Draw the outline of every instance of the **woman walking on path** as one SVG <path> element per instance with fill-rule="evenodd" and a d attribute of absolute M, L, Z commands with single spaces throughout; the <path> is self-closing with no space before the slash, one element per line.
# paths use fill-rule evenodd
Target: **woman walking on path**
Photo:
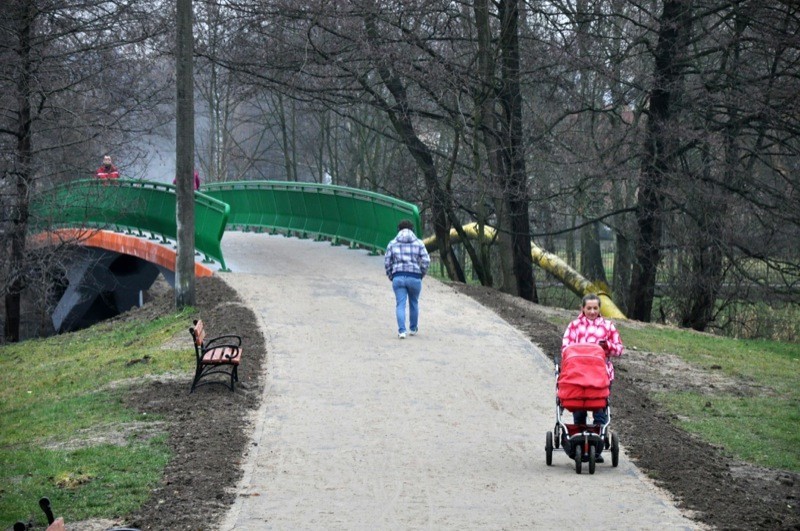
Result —
<path fill-rule="evenodd" d="M 402 220 L 398 226 L 398 234 L 387 246 L 384 263 L 387 277 L 391 280 L 396 299 L 396 314 L 399 339 L 406 339 L 406 300 L 409 307 L 409 332 L 412 336 L 417 334 L 418 330 L 419 308 L 419 298 L 422 287 L 422 279 L 425 275 L 430 264 L 430 258 L 424 244 L 413 232 L 413 223 L 409 220 Z"/>

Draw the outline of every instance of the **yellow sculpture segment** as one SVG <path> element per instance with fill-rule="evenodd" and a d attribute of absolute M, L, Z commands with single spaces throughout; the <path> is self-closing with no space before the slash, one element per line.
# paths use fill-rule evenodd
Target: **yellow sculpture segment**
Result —
<path fill-rule="evenodd" d="M 625 315 L 620 311 L 608 294 L 604 286 L 586 279 L 556 255 L 543 250 L 531 242 L 531 258 L 534 263 L 561 281 L 567 288 L 580 297 L 593 292 L 598 295 L 601 301 L 601 314 L 605 317 L 617 319 L 626 319 Z M 482 232 L 477 223 L 472 223 L 463 226 L 463 231 L 470 239 L 492 241 L 496 238 L 496 230 L 492 227 L 484 225 Z M 436 250 L 437 243 L 435 235 L 424 239 L 423 242 L 429 251 Z M 450 234 L 451 241 L 458 242 L 460 237 L 455 229 L 451 229 Z"/>

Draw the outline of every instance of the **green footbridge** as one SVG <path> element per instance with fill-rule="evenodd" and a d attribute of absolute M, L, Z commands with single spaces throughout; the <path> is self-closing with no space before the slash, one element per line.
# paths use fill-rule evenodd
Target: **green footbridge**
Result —
<path fill-rule="evenodd" d="M 175 186 L 143 179 L 106 181 L 90 179 L 74 181 L 45 191 L 35 196 L 31 204 L 31 233 L 39 235 L 59 229 L 99 229 L 138 237 L 136 252 L 132 252 L 129 238 L 95 238 L 82 244 L 96 253 L 73 268 L 73 272 L 80 270 L 83 277 L 72 282 L 89 294 L 75 294 L 62 313 L 68 315 L 78 302 L 98 297 L 116 300 L 116 310 L 123 311 L 143 282 L 151 282 L 160 270 L 171 284 L 174 280 L 175 256 L 164 256 L 164 244 L 177 238 Z M 226 230 L 283 233 L 303 238 L 314 237 L 378 252 L 383 251 L 396 234 L 399 220 L 411 219 L 417 234 L 422 234 L 418 206 L 385 195 L 358 189 L 333 185 L 279 181 L 239 181 L 209 184 L 195 192 L 195 247 L 204 257 L 203 263 L 218 262 L 221 270 L 228 271 L 220 244 Z M 579 296 L 589 292 L 599 292 L 604 299 L 603 315 L 624 318 L 608 295 L 550 254 L 543 252 L 533 244 L 532 261 L 560 280 Z M 108 267 L 98 272 L 93 265 L 108 260 Z M 107 286 L 107 290 L 89 288 L 90 283 Z M 487 234 L 467 233 L 469 237 L 487 238 Z M 140 262 L 126 263 L 133 256 Z M 426 245 L 434 248 L 434 242 L 426 240 Z M 156 266 L 143 265 L 142 260 Z"/>
<path fill-rule="evenodd" d="M 175 282 L 176 253 L 173 249 L 177 234 L 175 186 L 169 184 L 140 180 L 103 181 L 93 179 L 75 181 L 38 193 L 31 202 L 31 245 L 73 245 L 79 252 L 67 253 L 64 262 L 67 281 L 62 292 L 55 295 L 52 323 L 57 332 L 80 329 L 141 304 L 143 294 L 161 273 L 173 287 Z M 324 239 L 377 252 L 383 250 L 395 235 L 400 219 L 411 219 L 418 231 L 422 227 L 417 206 L 384 195 L 340 186 L 274 181 L 247 181 L 212 184 L 195 193 L 195 251 L 204 256 L 203 263 L 219 262 L 220 270 L 228 271 L 220 244 L 226 230 L 250 230 Z M 195 263 L 195 275 L 213 274 L 209 268 Z"/>
<path fill-rule="evenodd" d="M 222 269 L 227 269 L 220 244 L 226 229 L 283 232 L 299 236 L 324 238 L 380 252 L 396 234 L 399 220 L 411 219 L 420 235 L 421 224 L 418 206 L 385 195 L 353 188 L 331 185 L 276 181 L 240 181 L 210 184 L 195 193 L 195 247 L 205 257 L 205 261 L 218 261 Z M 175 186 L 168 184 L 142 180 L 103 181 L 90 179 L 74 181 L 39 194 L 32 203 L 33 231 L 38 232 L 51 228 L 84 227 L 124 232 L 164 242 L 177 237 Z"/>

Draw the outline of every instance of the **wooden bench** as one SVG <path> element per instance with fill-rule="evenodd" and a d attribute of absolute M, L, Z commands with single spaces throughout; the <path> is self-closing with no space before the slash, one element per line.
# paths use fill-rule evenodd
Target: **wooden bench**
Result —
<path fill-rule="evenodd" d="M 206 340 L 206 332 L 202 320 L 194 320 L 194 326 L 189 328 L 193 340 L 196 356 L 196 370 L 190 393 L 194 391 L 198 386 L 209 384 L 221 384 L 229 387 L 233 391 L 235 382 L 238 381 L 238 367 L 240 363 L 242 353 L 240 336 L 231 334 L 219 336 L 212 339 Z M 230 383 L 216 379 L 211 379 L 201 382 L 204 378 L 214 374 L 224 374 L 230 377 Z"/>

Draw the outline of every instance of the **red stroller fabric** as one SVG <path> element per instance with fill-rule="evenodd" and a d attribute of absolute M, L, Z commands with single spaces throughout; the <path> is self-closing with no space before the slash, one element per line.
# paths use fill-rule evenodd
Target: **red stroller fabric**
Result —
<path fill-rule="evenodd" d="M 563 352 L 557 385 L 557 395 L 561 405 L 571 411 L 582 410 L 595 410 L 605 408 L 610 391 L 610 383 L 606 365 L 606 358 L 605 351 L 599 346 L 595 344 L 576 344 L 565 348 Z"/>

